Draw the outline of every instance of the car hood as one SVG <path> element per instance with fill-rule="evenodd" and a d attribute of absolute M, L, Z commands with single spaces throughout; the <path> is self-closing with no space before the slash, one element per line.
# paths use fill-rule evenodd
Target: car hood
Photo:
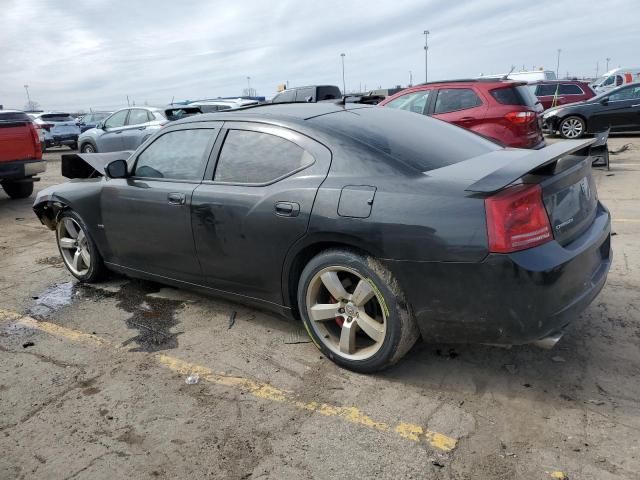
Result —
<path fill-rule="evenodd" d="M 83 153 L 63 154 L 61 157 L 61 172 L 63 176 L 70 179 L 85 178 L 92 178 L 98 176 L 104 176 L 106 165 L 115 160 L 124 160 L 128 161 L 134 151 L 118 151 L 120 152 L 96 153 Z"/>

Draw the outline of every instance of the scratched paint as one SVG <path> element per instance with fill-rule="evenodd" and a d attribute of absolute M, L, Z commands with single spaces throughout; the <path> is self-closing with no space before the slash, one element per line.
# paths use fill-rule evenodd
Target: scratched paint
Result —
<path fill-rule="evenodd" d="M 416 442 L 426 442 L 434 448 L 446 452 L 453 450 L 457 444 L 457 440 L 444 434 L 426 429 L 419 425 L 401 421 L 396 426 L 374 419 L 354 406 L 342 406 L 316 402 L 302 402 L 294 392 L 248 378 L 216 372 L 209 368 L 161 353 L 151 353 L 150 355 L 161 365 L 181 375 L 198 375 L 201 380 L 214 384 L 232 387 L 261 399 L 285 404 L 296 408 L 314 412 L 327 417 L 333 417 L 377 431 L 394 433 L 409 441 Z M 41 321 L 9 311 L 0 309 L 0 321 L 8 321 L 15 325 L 38 330 L 59 338 L 74 342 L 126 352 L 127 349 L 95 335 L 67 328 L 45 321 Z"/>

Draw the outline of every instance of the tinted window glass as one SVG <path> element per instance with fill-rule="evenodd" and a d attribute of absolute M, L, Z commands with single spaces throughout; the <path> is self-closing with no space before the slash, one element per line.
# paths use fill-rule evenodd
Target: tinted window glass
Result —
<path fill-rule="evenodd" d="M 552 96 L 556 95 L 556 91 L 560 92 L 558 85 L 554 84 L 541 84 L 543 85 L 538 85 L 536 92 L 536 96 Z M 498 92 L 500 91 L 495 91 Z"/>
<path fill-rule="evenodd" d="M 467 159 L 500 149 L 497 145 L 473 133 L 423 115 L 410 115 L 393 109 L 374 107 L 364 107 L 344 112 L 320 116 L 307 120 L 313 125 L 318 125 L 333 131 L 336 136 L 346 136 L 381 152 L 378 158 L 380 162 L 391 161 L 385 154 L 418 171 L 422 172 L 454 164 Z"/>
<path fill-rule="evenodd" d="M 286 91 L 282 92 L 274 97 L 272 101 L 273 103 L 288 102 L 293 102 L 295 99 L 295 91 L 291 90 Z"/>
<path fill-rule="evenodd" d="M 124 126 L 125 121 L 129 110 L 123 110 L 114 114 L 106 120 L 104 124 L 105 128 L 115 128 Z"/>
<path fill-rule="evenodd" d="M 145 123 L 149 121 L 148 111 L 140 109 L 134 109 L 130 111 L 130 113 L 127 122 L 128 125 L 137 125 Z"/>
<path fill-rule="evenodd" d="M 508 87 L 491 90 L 491 94 L 498 103 L 509 105 L 517 105 L 534 107 L 538 103 L 538 99 L 530 91 L 526 86 L 519 86 L 515 87 Z M 555 87 L 553 91 L 555 92 Z"/>
<path fill-rule="evenodd" d="M 214 133 L 213 129 L 196 129 L 192 130 L 180 130 L 167 133 L 159 137 L 138 156 L 134 175 L 140 177 L 164 178 L 182 180 L 201 180 L 203 172 L 208 143 Z"/>
<path fill-rule="evenodd" d="M 436 98 L 436 101 L 434 113 L 436 114 L 462 110 L 476 107 L 482 104 L 482 102 L 472 89 L 458 88 L 456 89 L 440 89 Z"/>
<path fill-rule="evenodd" d="M 619 86 L 623 84 L 623 77 L 621 75 L 617 75 L 616 78 L 616 86 Z"/>
<path fill-rule="evenodd" d="M 43 114 L 40 118 L 47 121 L 52 122 L 72 122 L 76 120 L 73 117 L 68 114 L 64 113 L 60 114 Z"/>
<path fill-rule="evenodd" d="M 602 86 L 606 86 L 613 85 L 613 84 L 615 80 L 615 76 L 609 76 L 609 77 L 605 79 L 605 81 L 600 85 Z"/>
<path fill-rule="evenodd" d="M 430 91 L 421 91 L 407 94 L 397 98 L 385 105 L 385 107 L 395 108 L 410 111 L 417 113 L 424 114 L 428 98 Z"/>
<path fill-rule="evenodd" d="M 313 157 L 299 146 L 281 137 L 253 131 L 230 130 L 227 135 L 217 165 L 214 179 L 217 181 L 239 183 L 266 183 L 284 176 L 313 163 Z"/>
<path fill-rule="evenodd" d="M 22 112 L 4 112 L 0 111 L 0 122 L 5 121 L 31 121 L 31 118 L 26 114 Z"/>
<path fill-rule="evenodd" d="M 342 94 L 339 88 L 334 86 L 323 86 L 318 88 L 317 99 L 318 101 L 325 100 L 338 99 L 342 98 Z"/>
<path fill-rule="evenodd" d="M 609 101 L 614 101 L 631 100 L 640 99 L 640 86 L 634 86 L 630 87 L 624 88 L 614 93 L 609 96 Z"/>
<path fill-rule="evenodd" d="M 559 90 L 560 94 L 567 95 L 579 95 L 584 93 L 580 87 L 580 86 L 573 84 L 561 84 Z"/>

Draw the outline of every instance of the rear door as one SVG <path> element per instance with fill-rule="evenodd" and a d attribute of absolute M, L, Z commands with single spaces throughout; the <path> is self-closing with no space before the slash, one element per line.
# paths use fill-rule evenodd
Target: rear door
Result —
<path fill-rule="evenodd" d="M 111 152 L 124 150 L 123 146 L 122 135 L 129 112 L 129 110 L 125 109 L 115 113 L 106 119 L 103 125 L 103 133 L 97 139 L 97 148 L 98 152 Z"/>
<path fill-rule="evenodd" d="M 196 124 L 185 124 L 169 128 L 136 155 L 130 178 L 123 179 L 109 179 L 103 188 L 101 202 L 105 235 L 111 251 L 108 261 L 133 269 L 186 282 L 202 283 L 201 271 L 196 255 L 191 227 L 191 204 L 193 191 L 201 183 L 208 158 L 221 124 L 217 122 L 205 122 Z"/>
<path fill-rule="evenodd" d="M 438 89 L 433 108 L 433 116 L 441 120 L 472 130 L 484 122 L 487 107 L 472 88 L 464 87 L 448 87 Z"/>
<path fill-rule="evenodd" d="M 121 137 L 123 150 L 134 150 L 142 143 L 142 139 L 148 136 L 150 132 L 146 130 L 152 118 L 150 118 L 148 111 L 144 109 L 134 108 L 130 110 L 125 126 L 122 131 Z"/>
<path fill-rule="evenodd" d="M 330 151 L 324 146 L 297 132 L 284 128 L 259 124 L 226 122 L 224 131 L 220 136 L 216 163 L 211 161 L 203 183 L 194 191 L 192 205 L 192 220 L 195 243 L 203 274 L 209 287 L 282 305 L 283 300 L 280 288 L 283 262 L 290 247 L 306 233 L 317 190 L 326 177 L 331 161 Z"/>

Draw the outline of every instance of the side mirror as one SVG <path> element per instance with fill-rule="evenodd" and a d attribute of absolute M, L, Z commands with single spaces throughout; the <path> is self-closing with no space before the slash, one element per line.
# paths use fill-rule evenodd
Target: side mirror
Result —
<path fill-rule="evenodd" d="M 110 178 L 116 179 L 119 178 L 127 178 L 127 162 L 124 160 L 115 160 L 106 165 L 105 170 L 106 175 Z"/>
<path fill-rule="evenodd" d="M 95 128 L 100 129 L 106 130 L 105 129 L 104 124 L 103 122 L 99 122 L 97 123 Z"/>
<path fill-rule="evenodd" d="M 609 104 L 609 100 L 606 96 L 605 98 L 601 99 L 600 103 L 604 106 L 608 105 Z"/>

